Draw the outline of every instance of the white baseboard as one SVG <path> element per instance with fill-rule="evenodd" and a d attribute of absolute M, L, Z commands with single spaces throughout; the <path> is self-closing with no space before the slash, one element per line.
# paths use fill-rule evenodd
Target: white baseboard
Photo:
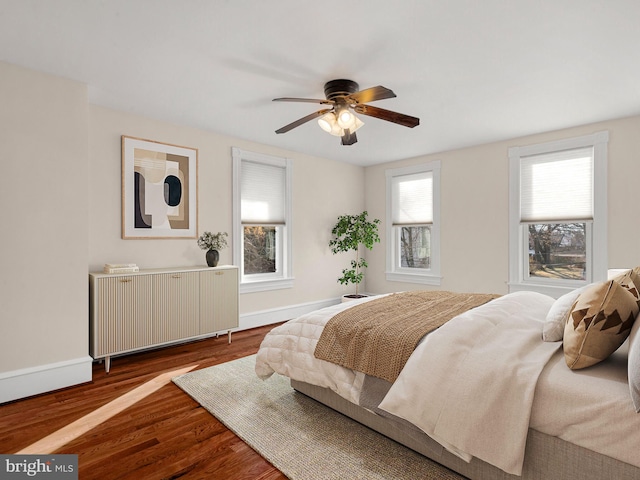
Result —
<path fill-rule="evenodd" d="M 341 298 L 334 298 L 330 299 L 272 309 L 249 313 L 240 315 L 239 324 L 239 328 L 235 331 L 239 331 L 272 324 L 282 322 L 322 308 L 340 303 Z"/>
<path fill-rule="evenodd" d="M 0 373 L 0 404 L 11 401 L 92 381 L 92 358 L 88 356 L 72 360 L 12 371 Z M 259 311 L 240 315 L 239 327 L 233 331 L 240 331 L 285 321 L 322 308 L 340 303 L 340 297 L 324 300 Z"/>
<path fill-rule="evenodd" d="M 18 370 L 0 373 L 0 404 L 11 401 L 83 383 L 92 381 L 92 358 L 87 356 L 66 361 Z"/>

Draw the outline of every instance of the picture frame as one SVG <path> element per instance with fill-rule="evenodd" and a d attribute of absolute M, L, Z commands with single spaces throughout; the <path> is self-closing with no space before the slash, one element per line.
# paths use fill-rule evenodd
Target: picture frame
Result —
<path fill-rule="evenodd" d="M 122 135 L 121 139 L 122 159 L 122 239 L 175 239 L 179 238 L 192 239 L 197 238 L 198 226 L 197 183 L 198 149 Z"/>

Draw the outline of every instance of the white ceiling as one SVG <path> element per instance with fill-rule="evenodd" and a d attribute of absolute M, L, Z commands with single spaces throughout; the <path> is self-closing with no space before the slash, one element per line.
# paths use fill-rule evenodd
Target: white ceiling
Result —
<path fill-rule="evenodd" d="M 640 114 L 640 1 L 634 0 L 217 0 L 0 0 L 0 60 L 87 83 L 91 103 L 353 164 L 368 165 L 598 121 Z M 395 91 L 397 98 L 374 102 L 375 106 L 419 117 L 422 124 L 412 129 L 366 116 L 355 146 L 340 146 L 340 139 L 324 133 L 314 120 L 280 136 L 273 131 L 320 108 L 314 104 L 271 102 L 276 97 L 324 98 L 323 83 L 336 77 L 356 80 L 362 89 L 380 84 Z"/>

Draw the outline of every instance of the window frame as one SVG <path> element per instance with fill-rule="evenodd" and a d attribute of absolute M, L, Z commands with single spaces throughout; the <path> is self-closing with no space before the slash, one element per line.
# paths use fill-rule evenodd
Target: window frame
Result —
<path fill-rule="evenodd" d="M 386 182 L 386 281 L 413 283 L 427 285 L 440 285 L 442 278 L 440 274 L 440 187 L 441 167 L 440 160 L 404 167 L 385 170 Z M 395 177 L 430 172 L 432 175 L 432 191 L 433 221 L 431 225 L 431 247 L 430 268 L 401 267 L 400 248 L 399 242 L 401 226 L 393 227 L 392 222 L 393 202 L 392 195 L 392 181 Z"/>
<path fill-rule="evenodd" d="M 609 135 L 608 131 L 602 131 L 593 134 L 525 146 L 508 148 L 509 164 L 509 275 L 508 288 L 510 292 L 529 290 L 557 297 L 574 289 L 593 282 L 606 280 L 608 264 L 607 245 L 607 154 Z M 587 268 L 585 280 L 546 279 L 529 276 L 528 223 L 520 221 L 521 189 L 520 190 L 521 158 L 536 155 L 547 154 L 584 147 L 593 147 L 593 220 L 586 221 L 586 262 Z M 583 223 L 571 221 L 541 221 L 536 223 L 546 224 Z"/>
<path fill-rule="evenodd" d="M 293 163 L 291 159 L 253 152 L 232 147 L 233 172 L 233 238 L 232 243 L 234 264 L 238 266 L 240 271 L 240 278 L 239 293 L 247 293 L 289 288 L 293 288 L 292 251 L 292 193 Z M 272 273 L 244 275 L 244 228 L 241 215 L 241 189 L 242 167 L 243 161 L 258 163 L 285 168 L 285 220 L 283 225 L 277 225 L 265 224 L 265 226 L 276 226 L 276 236 L 281 240 L 277 244 L 276 259 L 277 271 Z"/>

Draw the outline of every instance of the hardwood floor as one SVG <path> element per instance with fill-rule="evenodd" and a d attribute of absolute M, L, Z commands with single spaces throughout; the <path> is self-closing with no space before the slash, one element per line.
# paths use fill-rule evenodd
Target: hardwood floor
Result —
<path fill-rule="evenodd" d="M 187 367 L 203 368 L 256 353 L 261 341 L 273 325 L 233 334 L 232 344 L 228 345 L 226 336 L 116 358 L 112 360 L 111 371 L 107 375 L 102 364 L 93 364 L 93 381 L 87 384 L 0 405 L 0 453 L 69 453 L 78 455 L 80 480 L 137 479 L 236 479 L 279 480 L 287 478 L 254 451 L 170 381 L 146 396 L 141 392 L 163 373 Z M 111 415 L 124 395 L 141 395 L 136 402 L 92 427 L 98 417 Z M 29 451 L 29 447 L 45 448 L 41 445 L 53 445 L 53 451 Z M 55 446 L 59 436 L 63 437 L 61 446 Z M 78 431 L 77 439 L 70 430 Z"/>

